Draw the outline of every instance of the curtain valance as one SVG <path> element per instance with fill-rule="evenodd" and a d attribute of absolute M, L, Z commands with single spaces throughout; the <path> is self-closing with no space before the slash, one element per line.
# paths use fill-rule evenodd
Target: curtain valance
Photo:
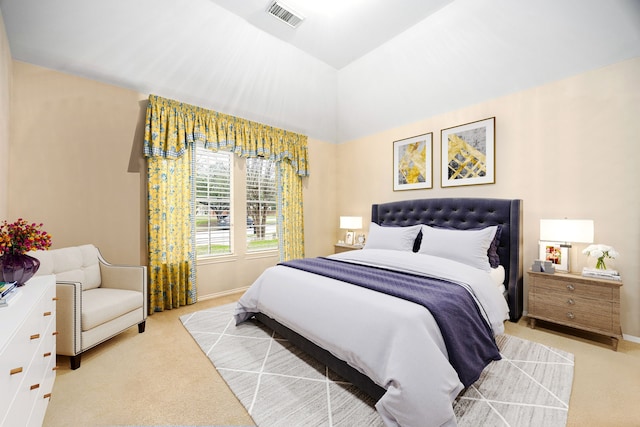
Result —
<path fill-rule="evenodd" d="M 195 106 L 164 98 L 150 94 L 147 107 L 144 146 L 144 156 L 149 157 L 159 157 L 174 159 L 183 156 L 191 143 L 202 142 L 206 148 L 216 151 L 230 151 L 241 157 L 264 157 L 277 162 L 288 161 L 299 176 L 309 176 L 308 159 L 307 136 L 291 132 Z"/>

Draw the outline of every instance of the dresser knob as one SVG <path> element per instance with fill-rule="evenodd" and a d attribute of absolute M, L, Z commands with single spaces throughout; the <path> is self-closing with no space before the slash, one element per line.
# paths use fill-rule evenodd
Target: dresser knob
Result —
<path fill-rule="evenodd" d="M 576 304 L 574 303 L 576 302 L 572 299 L 570 297 L 567 301 L 567 304 L 572 305 Z"/>
<path fill-rule="evenodd" d="M 575 317 L 575 316 L 572 312 L 568 312 L 567 315 L 568 318 L 570 319 L 574 319 Z"/>
<path fill-rule="evenodd" d="M 569 291 L 574 291 L 575 289 L 575 287 L 573 285 L 569 284 L 566 286 Z"/>

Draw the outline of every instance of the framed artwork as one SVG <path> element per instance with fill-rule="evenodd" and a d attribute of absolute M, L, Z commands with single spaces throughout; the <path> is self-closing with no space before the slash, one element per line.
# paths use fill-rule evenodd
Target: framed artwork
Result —
<path fill-rule="evenodd" d="M 403 190 L 424 189 L 432 188 L 432 133 L 425 134 L 393 142 L 393 180 L 394 178 L 393 191 Z"/>
<path fill-rule="evenodd" d="M 540 241 L 540 247 L 539 258 L 540 260 L 551 261 L 557 271 L 563 271 L 568 272 L 569 258 L 569 248 L 560 244 L 562 243 L 556 242 Z"/>
<path fill-rule="evenodd" d="M 495 117 L 482 120 L 446 129 L 441 130 L 441 187 L 449 187 L 495 183 Z"/>
<path fill-rule="evenodd" d="M 352 231 L 347 231 L 346 234 L 345 239 L 345 243 L 348 245 L 354 245 L 354 234 L 356 234 Z"/>

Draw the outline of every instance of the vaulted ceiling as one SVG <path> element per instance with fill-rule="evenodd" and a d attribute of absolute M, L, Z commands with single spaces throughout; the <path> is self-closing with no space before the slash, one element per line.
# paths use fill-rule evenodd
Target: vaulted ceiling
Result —
<path fill-rule="evenodd" d="M 299 132 L 327 142 L 343 142 L 631 58 L 640 56 L 640 0 L 395 0 L 282 0 L 284 5 L 305 18 L 295 30 L 265 12 L 274 0 L 55 0 L 0 0 L 0 8 L 14 59 L 146 93 L 151 93 Z"/>

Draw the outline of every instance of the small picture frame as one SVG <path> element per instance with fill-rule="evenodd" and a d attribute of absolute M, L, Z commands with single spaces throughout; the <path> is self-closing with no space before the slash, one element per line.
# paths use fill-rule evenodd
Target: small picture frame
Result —
<path fill-rule="evenodd" d="M 432 188 L 432 133 L 424 134 L 396 141 L 393 142 L 393 191 L 405 190 L 424 189 Z"/>
<path fill-rule="evenodd" d="M 543 261 L 550 261 L 553 265 L 556 271 L 568 272 L 569 258 L 569 247 L 563 246 L 558 242 L 540 241 L 539 259 Z"/>
<path fill-rule="evenodd" d="M 354 245 L 354 234 L 356 234 L 352 231 L 347 231 L 346 234 L 345 239 L 345 243 L 348 245 Z"/>
<path fill-rule="evenodd" d="M 449 187 L 495 183 L 495 116 L 486 119 L 441 130 L 441 187 Z"/>

